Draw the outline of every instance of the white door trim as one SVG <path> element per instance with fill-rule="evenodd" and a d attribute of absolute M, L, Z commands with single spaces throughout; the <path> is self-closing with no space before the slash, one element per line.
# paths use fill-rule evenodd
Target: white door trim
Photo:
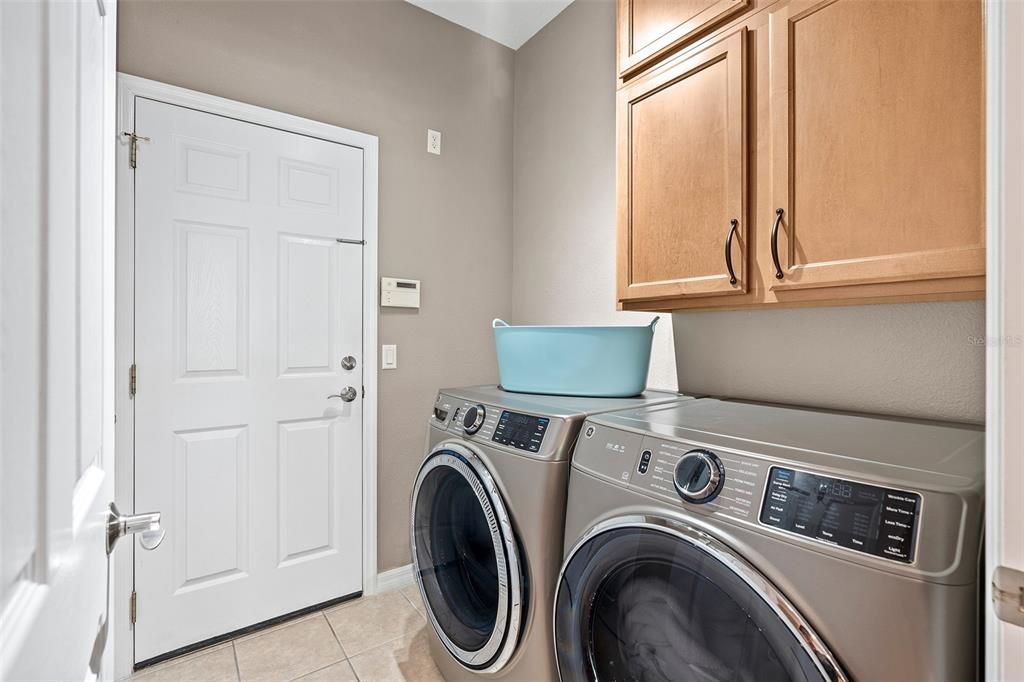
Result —
<path fill-rule="evenodd" d="M 1024 344 L 1024 295 L 1020 259 L 1024 251 L 1024 199 L 1019 191 L 1024 177 L 1024 162 L 1020 154 L 1024 137 L 1018 124 L 1024 114 L 1023 72 L 1024 50 L 1016 38 L 1024 24 L 1024 4 L 990 0 L 986 2 L 987 219 L 986 390 L 986 553 L 984 574 L 979 577 L 985 587 L 984 610 L 986 680 L 1019 679 L 1024 673 L 1024 660 L 1018 655 L 1024 642 L 1024 629 L 998 620 L 992 606 L 992 575 L 998 564 L 1024 571 L 1024 543 L 1020 539 L 1024 507 L 1019 488 L 1024 479 L 1024 468 L 1019 459 L 1024 437 L 1019 418 L 1024 401 Z"/>
<path fill-rule="evenodd" d="M 129 392 L 129 371 L 134 355 L 134 176 L 129 165 L 128 143 L 120 133 L 134 131 L 135 97 L 142 97 L 359 148 L 364 151 L 363 286 L 363 378 L 366 396 L 363 407 L 363 493 L 362 516 L 363 593 L 372 595 L 377 589 L 377 406 L 378 252 L 378 137 L 371 135 L 126 74 L 118 73 L 116 240 L 116 326 L 115 409 L 118 416 L 115 435 L 116 469 L 115 498 L 122 511 L 134 513 L 134 413 Z M 134 550 L 115 553 L 113 606 L 118 614 L 128 614 L 134 578 Z M 114 639 L 115 678 L 120 679 L 130 674 L 134 660 L 132 631 L 128 618 L 117 618 Z M 144 147 L 139 158 L 144 159 Z"/>

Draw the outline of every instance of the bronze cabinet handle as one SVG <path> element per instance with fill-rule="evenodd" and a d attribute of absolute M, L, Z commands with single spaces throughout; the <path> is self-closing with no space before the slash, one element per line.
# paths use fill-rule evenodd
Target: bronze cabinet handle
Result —
<path fill-rule="evenodd" d="M 729 276 L 729 284 L 734 285 L 738 282 L 734 270 L 732 260 L 732 240 L 738 228 L 738 220 L 733 218 L 730 222 L 730 228 L 725 245 L 725 260 L 727 269 Z"/>
<path fill-rule="evenodd" d="M 778 250 L 778 231 L 783 218 L 784 212 L 783 208 L 776 209 L 776 218 L 771 233 L 771 253 L 773 262 L 776 270 L 775 275 L 776 279 L 783 279 L 784 275 L 781 267 Z"/>

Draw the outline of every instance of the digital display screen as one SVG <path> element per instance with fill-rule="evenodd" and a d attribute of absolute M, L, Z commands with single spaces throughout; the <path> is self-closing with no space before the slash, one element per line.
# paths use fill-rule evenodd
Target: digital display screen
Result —
<path fill-rule="evenodd" d="M 538 452 L 545 432 L 549 422 L 548 418 L 503 411 L 494 432 L 492 441 L 532 452 Z"/>
<path fill-rule="evenodd" d="M 417 285 L 413 282 L 409 282 L 398 281 L 396 284 L 396 288 L 415 289 Z"/>
<path fill-rule="evenodd" d="M 920 494 L 890 489 L 823 476 L 781 467 L 772 467 L 760 516 L 760 523 L 807 537 L 881 557 L 908 563 L 913 561 L 915 526 L 920 507 Z"/>

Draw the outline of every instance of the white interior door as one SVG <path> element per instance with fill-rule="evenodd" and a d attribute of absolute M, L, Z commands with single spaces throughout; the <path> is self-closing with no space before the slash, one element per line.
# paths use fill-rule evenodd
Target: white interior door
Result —
<path fill-rule="evenodd" d="M 362 246 L 339 241 L 363 238 L 363 153 L 360 149 L 139 97 L 135 101 L 135 132 L 150 139 L 139 143 L 135 176 L 135 355 L 138 388 L 135 399 L 135 508 L 161 510 L 167 538 L 159 549 L 134 555 L 138 612 L 135 630 L 135 661 L 140 662 L 273 618 L 361 590 Z"/>
<path fill-rule="evenodd" d="M 2 359 L 0 501 L 0 679 L 79 680 L 112 677 L 105 634 L 109 631 L 106 509 L 113 496 L 113 172 L 116 3 L 78 2 L 0 2 L 0 145 L 0 154 L 2 321 Z"/>

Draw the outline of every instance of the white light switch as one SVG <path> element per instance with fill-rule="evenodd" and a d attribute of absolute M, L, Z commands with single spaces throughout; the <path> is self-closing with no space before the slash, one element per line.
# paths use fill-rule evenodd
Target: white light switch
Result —
<path fill-rule="evenodd" d="M 432 129 L 428 129 L 427 151 L 432 154 L 439 155 L 441 154 L 441 133 Z"/>
<path fill-rule="evenodd" d="M 393 344 L 384 344 L 382 347 L 382 352 L 381 356 L 382 360 L 382 369 L 397 369 L 397 345 Z"/>

